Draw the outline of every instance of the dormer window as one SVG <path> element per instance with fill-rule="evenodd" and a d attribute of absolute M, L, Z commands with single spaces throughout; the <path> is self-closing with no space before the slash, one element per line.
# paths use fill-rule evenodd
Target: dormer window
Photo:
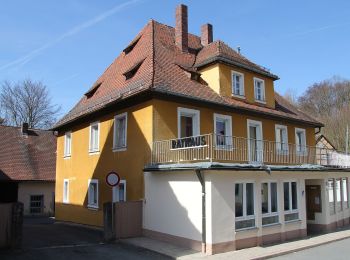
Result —
<path fill-rule="evenodd" d="M 244 97 L 244 74 L 238 72 L 232 71 L 232 92 L 234 96 L 241 97 L 241 98 Z"/>
<path fill-rule="evenodd" d="M 254 85 L 255 101 L 265 103 L 265 85 L 264 80 L 256 78 L 254 78 Z"/>
<path fill-rule="evenodd" d="M 137 63 L 133 66 L 127 71 L 122 74 L 124 75 L 126 80 L 131 79 L 136 74 L 138 70 L 141 66 L 144 60 L 141 60 L 141 61 Z"/>

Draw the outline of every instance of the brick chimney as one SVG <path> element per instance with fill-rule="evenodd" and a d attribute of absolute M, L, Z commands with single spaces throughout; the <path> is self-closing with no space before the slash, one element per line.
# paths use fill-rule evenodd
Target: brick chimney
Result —
<path fill-rule="evenodd" d="M 210 24 L 208 23 L 201 26 L 201 43 L 204 47 L 205 46 L 213 42 L 213 26 Z"/>
<path fill-rule="evenodd" d="M 187 52 L 188 50 L 188 13 L 187 6 L 182 4 L 176 7 L 176 16 L 175 37 L 175 42 L 177 47 L 183 52 Z"/>
<path fill-rule="evenodd" d="M 26 135 L 24 136 L 28 135 L 28 132 L 29 124 L 24 122 L 22 125 L 21 129 L 22 135 Z"/>

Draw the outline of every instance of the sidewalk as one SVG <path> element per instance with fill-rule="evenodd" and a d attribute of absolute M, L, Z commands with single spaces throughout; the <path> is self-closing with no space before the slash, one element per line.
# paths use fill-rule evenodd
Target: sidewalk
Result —
<path fill-rule="evenodd" d="M 248 259 L 266 259 L 302 250 L 314 247 L 349 238 L 350 238 L 350 229 L 344 229 L 331 233 L 313 236 L 303 239 L 270 246 L 254 247 L 210 256 L 206 256 L 205 254 L 189 249 L 183 248 L 164 242 L 143 237 L 126 239 L 121 240 L 120 243 L 143 248 L 160 253 L 171 258 L 183 260 L 188 259 L 241 259 L 239 260 Z"/>

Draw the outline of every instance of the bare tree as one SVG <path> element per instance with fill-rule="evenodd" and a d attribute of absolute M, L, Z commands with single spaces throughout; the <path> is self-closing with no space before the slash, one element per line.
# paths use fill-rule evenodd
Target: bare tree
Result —
<path fill-rule="evenodd" d="M 317 83 L 314 84 L 307 89 L 303 96 L 299 97 L 298 102 L 299 108 L 313 116 L 325 124 L 325 126 L 322 131 L 333 144 L 340 150 L 345 150 L 346 127 L 350 124 L 350 81 L 334 77 L 334 78 Z"/>
<path fill-rule="evenodd" d="M 289 88 L 289 90 L 288 88 L 284 95 L 284 98 L 292 104 L 296 106 L 298 105 L 298 98 L 296 93 L 294 89 Z"/>
<path fill-rule="evenodd" d="M 7 81 L 2 82 L 2 89 L 0 95 L 0 99 L 2 110 L 2 115 L 6 121 L 7 124 L 11 125 L 20 126 L 23 122 L 27 122 L 30 128 L 49 128 L 55 123 L 60 107 L 51 103 L 52 102 L 47 88 L 41 81 L 35 82 L 27 78 L 26 80 L 13 84 Z"/>

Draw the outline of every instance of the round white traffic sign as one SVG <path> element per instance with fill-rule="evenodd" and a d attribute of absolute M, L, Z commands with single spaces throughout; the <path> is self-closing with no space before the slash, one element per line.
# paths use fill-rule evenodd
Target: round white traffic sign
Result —
<path fill-rule="evenodd" d="M 106 178 L 106 182 L 108 185 L 113 187 L 118 185 L 120 181 L 120 175 L 119 177 L 118 173 L 114 172 L 111 172 L 107 174 Z"/>

